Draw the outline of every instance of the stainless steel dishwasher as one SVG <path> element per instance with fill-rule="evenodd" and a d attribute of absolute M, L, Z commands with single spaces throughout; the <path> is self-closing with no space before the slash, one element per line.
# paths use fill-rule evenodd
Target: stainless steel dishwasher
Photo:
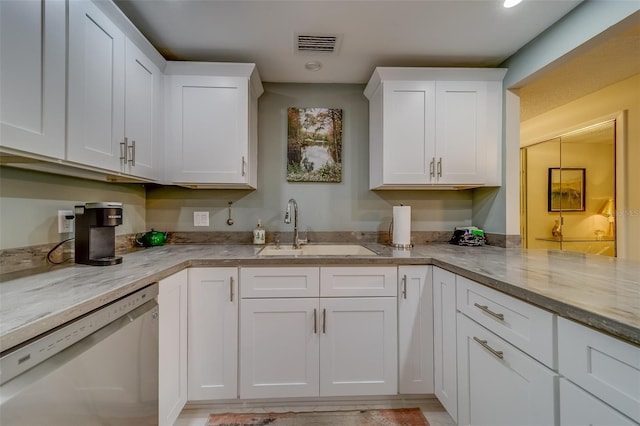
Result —
<path fill-rule="evenodd" d="M 158 306 L 156 300 L 159 285 L 155 283 L 84 316 L 1 356 L 0 361 L 0 422 L 3 426 L 22 425 L 84 425 L 158 425 Z"/>

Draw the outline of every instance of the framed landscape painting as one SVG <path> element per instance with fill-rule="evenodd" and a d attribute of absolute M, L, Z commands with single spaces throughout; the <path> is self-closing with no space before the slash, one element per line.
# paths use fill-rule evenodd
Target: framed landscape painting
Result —
<path fill-rule="evenodd" d="M 287 182 L 342 182 L 342 109 L 322 108 L 301 108 L 289 107 L 288 112 L 287 165 Z"/>
<path fill-rule="evenodd" d="M 548 211 L 552 212 L 561 211 L 585 211 L 585 168 L 548 168 Z"/>

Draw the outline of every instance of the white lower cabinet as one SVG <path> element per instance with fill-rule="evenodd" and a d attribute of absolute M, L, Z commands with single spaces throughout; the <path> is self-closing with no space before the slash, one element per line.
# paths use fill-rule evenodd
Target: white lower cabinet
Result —
<path fill-rule="evenodd" d="M 633 426 L 637 424 L 610 406 L 563 378 L 561 378 L 559 387 L 560 395 L 560 424 L 564 426 Z"/>
<path fill-rule="evenodd" d="M 557 424 L 556 396 L 557 374 L 483 327 L 462 314 L 458 314 L 458 425 L 516 426 L 523 425 L 552 425 Z"/>
<path fill-rule="evenodd" d="M 179 415 L 187 400 L 187 312 L 188 274 L 186 269 L 159 282 L 159 293 L 158 297 L 159 313 L 159 426 L 173 425 Z"/>
<path fill-rule="evenodd" d="M 300 397 L 317 396 L 319 391 L 319 377 L 318 298 L 292 298 L 290 299 L 242 299 L 240 321 L 240 398 Z"/>
<path fill-rule="evenodd" d="M 458 410 L 457 395 L 457 362 L 456 319 L 456 275 L 437 267 L 433 267 L 433 281 L 434 349 L 434 393 L 454 421 L 457 421 Z"/>
<path fill-rule="evenodd" d="M 434 357 L 432 270 L 432 266 L 399 266 L 398 271 L 398 340 L 399 394 L 429 394 L 434 393 L 434 372 L 433 355 Z"/>
<path fill-rule="evenodd" d="M 396 298 L 387 297 L 377 298 L 320 298 L 320 310 L 322 317 L 320 335 L 320 396 L 379 395 L 397 394 L 397 321 Z"/>
<path fill-rule="evenodd" d="M 237 364 L 238 354 L 237 350 L 238 334 L 238 275 L 237 268 L 189 268 L 188 367 L 188 397 L 190 401 L 237 398 Z"/>
<path fill-rule="evenodd" d="M 385 395 L 397 393 L 397 318 L 396 297 L 366 297 L 367 293 L 363 290 L 363 297 L 245 298 L 245 294 L 256 295 L 254 287 L 261 287 L 266 274 L 302 276 L 307 268 L 273 268 L 272 273 L 266 268 L 260 268 L 260 280 L 251 279 L 254 274 L 243 267 L 243 293 L 240 310 L 240 398 L 251 398 L 369 395 Z M 352 274 L 354 282 L 362 283 L 369 268 L 344 267 L 320 269 L 322 277 L 335 276 L 339 272 L 342 281 L 346 274 Z M 314 281 L 315 272 L 311 272 L 307 280 Z M 395 286 L 389 290 L 396 292 Z"/>
<path fill-rule="evenodd" d="M 561 317 L 558 321 L 558 353 L 560 374 L 593 396 L 596 401 L 601 400 L 603 404 L 595 404 L 590 409 L 594 411 L 594 419 L 621 419 L 607 424 L 611 425 L 639 423 L 624 423 L 624 416 L 614 417 L 615 409 L 636 422 L 640 422 L 640 347 L 631 344 Z M 585 418 L 581 415 L 569 413 L 576 404 L 568 404 L 565 400 L 563 418 L 567 416 L 572 419 Z M 578 400 L 573 397 L 570 401 Z"/>

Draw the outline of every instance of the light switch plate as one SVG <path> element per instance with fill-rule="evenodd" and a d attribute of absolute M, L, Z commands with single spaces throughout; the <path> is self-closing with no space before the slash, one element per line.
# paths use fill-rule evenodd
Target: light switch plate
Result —
<path fill-rule="evenodd" d="M 58 210 L 58 233 L 62 234 L 63 233 L 69 233 L 74 232 L 74 212 L 70 210 Z"/>
<path fill-rule="evenodd" d="M 209 212 L 207 211 L 202 211 L 200 212 L 194 212 L 194 226 L 198 227 L 199 226 L 208 227 L 209 225 Z"/>

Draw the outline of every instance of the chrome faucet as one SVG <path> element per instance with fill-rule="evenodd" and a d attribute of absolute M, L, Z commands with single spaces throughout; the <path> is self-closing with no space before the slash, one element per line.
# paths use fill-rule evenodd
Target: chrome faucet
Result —
<path fill-rule="evenodd" d="M 284 223 L 289 224 L 291 223 L 291 206 L 293 206 L 294 226 L 293 242 L 292 244 L 294 248 L 298 249 L 303 244 L 307 243 L 307 239 L 299 239 L 298 222 L 298 206 L 296 200 L 292 198 L 288 202 L 286 210 L 284 219 Z"/>

